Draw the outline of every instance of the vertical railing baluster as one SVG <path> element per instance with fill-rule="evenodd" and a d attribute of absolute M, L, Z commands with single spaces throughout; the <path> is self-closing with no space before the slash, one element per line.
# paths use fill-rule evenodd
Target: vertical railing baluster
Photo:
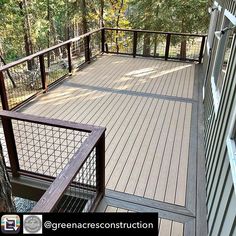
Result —
<path fill-rule="evenodd" d="M 90 44 L 89 46 L 90 42 L 90 35 L 89 35 L 84 38 L 85 42 L 85 62 L 90 62 Z"/>
<path fill-rule="evenodd" d="M 72 64 L 72 56 L 71 47 L 71 43 L 70 41 L 67 45 L 68 60 L 68 68 L 69 74 L 71 74 L 73 69 Z"/>
<path fill-rule="evenodd" d="M 0 92 L 2 105 L 2 109 L 5 110 L 9 110 L 9 106 L 7 96 L 5 84 L 3 72 L 1 70 L 0 73 Z"/>
<path fill-rule="evenodd" d="M 105 51 L 105 29 L 103 29 L 105 28 L 101 29 L 101 50 L 103 54 Z"/>
<path fill-rule="evenodd" d="M 13 178 L 14 177 L 18 177 L 19 175 L 18 171 L 20 170 L 19 162 L 17 152 L 15 140 L 12 124 L 12 122 L 10 118 L 2 116 L 1 118 L 2 120 L 2 124 L 5 137 L 6 144 L 8 152 L 9 159 L 12 173 Z"/>
<path fill-rule="evenodd" d="M 134 31 L 133 34 L 133 58 L 137 57 L 136 56 L 137 46 L 137 31 Z"/>
<path fill-rule="evenodd" d="M 170 43 L 171 35 L 170 33 L 167 33 L 166 38 L 166 43 L 165 56 L 165 60 L 168 60 L 169 54 Z"/>
<path fill-rule="evenodd" d="M 46 92 L 47 88 L 47 81 L 45 68 L 44 55 L 45 54 L 41 54 L 39 57 L 40 68 L 41 76 L 42 85 L 42 89 Z"/>
<path fill-rule="evenodd" d="M 105 132 L 104 132 L 101 137 L 96 147 L 96 181 L 97 193 L 102 196 L 104 196 L 105 192 Z"/>
<path fill-rule="evenodd" d="M 200 49 L 199 58 L 199 62 L 201 65 L 202 61 L 204 48 L 205 42 L 205 36 L 202 36 L 202 40 Z"/>

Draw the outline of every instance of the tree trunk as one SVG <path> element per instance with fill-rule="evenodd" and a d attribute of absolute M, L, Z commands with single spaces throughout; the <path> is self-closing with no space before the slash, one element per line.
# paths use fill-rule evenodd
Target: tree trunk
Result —
<path fill-rule="evenodd" d="M 121 3 L 120 8 L 119 6 L 118 14 L 116 22 L 116 28 L 119 28 L 119 24 L 121 11 L 123 7 L 124 3 L 124 0 L 122 0 Z M 119 48 L 118 35 L 118 29 L 116 32 L 116 48 L 117 54 L 119 52 Z"/>
<path fill-rule="evenodd" d="M 159 53 L 155 52 L 157 51 L 157 36 L 155 36 L 154 41 L 154 57 L 159 56 Z"/>
<path fill-rule="evenodd" d="M 184 37 L 181 37 L 181 43 L 180 54 L 180 58 L 184 60 L 186 59 L 186 54 L 187 44 L 186 37 L 182 36 Z M 182 33 L 186 33 L 185 27 L 186 29 L 184 19 L 182 19 L 182 27 L 181 25 L 182 30 L 181 28 Z"/>
<path fill-rule="evenodd" d="M 100 27 L 104 27 L 104 0 L 100 0 L 100 22 L 99 23 Z"/>
<path fill-rule="evenodd" d="M 87 14 L 86 2 L 85 0 L 81 0 L 80 2 L 81 4 L 80 6 L 82 14 L 82 26 L 83 34 L 87 33 L 88 31 L 87 18 L 86 14 Z"/>
<path fill-rule="evenodd" d="M 24 33 L 24 40 L 25 50 L 26 56 L 33 54 L 33 47 L 32 45 L 30 23 L 28 13 L 27 2 L 28 1 L 24 0 L 20 2 L 19 3 L 19 7 L 21 11 L 21 15 L 23 20 L 22 21 L 22 25 Z M 33 61 L 27 61 L 28 69 L 31 70 L 32 70 L 33 65 Z"/>
<path fill-rule="evenodd" d="M 65 15 L 66 13 L 65 27 L 64 25 L 65 29 L 65 41 L 68 40 L 69 40 L 70 36 L 70 31 L 69 16 L 69 9 L 68 4 L 69 6 L 68 0 L 66 2 L 66 12 Z"/>
<path fill-rule="evenodd" d="M 14 89 L 15 88 L 17 87 L 14 80 L 11 75 L 9 71 L 10 70 L 6 70 L 8 76 L 12 83 Z M 6 65 L 6 63 L 3 57 L 0 55 L 0 60 L 2 61 L 3 65 Z"/>
<path fill-rule="evenodd" d="M 49 49 L 50 46 L 50 36 L 51 26 L 50 22 L 51 16 L 50 11 L 51 13 L 50 8 L 50 3 L 49 1 L 51 0 L 47 0 L 47 13 L 48 29 L 47 35 L 48 41 L 47 39 L 48 45 L 47 45 Z M 48 52 L 47 55 L 47 65 L 49 69 L 50 66 L 50 52 Z"/>
<path fill-rule="evenodd" d="M 143 53 L 144 56 L 150 56 L 150 43 L 151 43 L 150 39 L 150 35 L 149 34 L 145 34 L 144 37 Z"/>
<path fill-rule="evenodd" d="M 180 57 L 180 58 L 185 60 L 186 58 L 186 52 L 187 46 L 187 42 L 185 38 L 184 37 L 181 41 Z"/>
<path fill-rule="evenodd" d="M 8 174 L 6 170 L 5 163 L 3 157 L 2 147 L 0 143 L 0 212 L 14 212 L 16 211 L 12 196 L 12 193 L 11 186 Z"/>

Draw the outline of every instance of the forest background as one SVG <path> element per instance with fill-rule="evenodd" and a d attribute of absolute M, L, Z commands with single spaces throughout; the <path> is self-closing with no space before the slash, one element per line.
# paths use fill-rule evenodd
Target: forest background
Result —
<path fill-rule="evenodd" d="M 100 27 L 129 28 L 176 32 L 193 33 L 206 33 L 208 24 L 208 14 L 207 9 L 210 4 L 209 0 L 146 0 L 144 1 L 136 0 L 38 0 L 0 0 L 0 17 L 1 21 L 0 28 L 0 53 L 1 59 L 7 63 L 31 54 L 87 32 Z"/>

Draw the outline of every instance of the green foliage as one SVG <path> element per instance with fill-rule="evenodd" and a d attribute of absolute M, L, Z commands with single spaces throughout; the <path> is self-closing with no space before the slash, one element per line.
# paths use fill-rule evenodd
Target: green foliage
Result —
<path fill-rule="evenodd" d="M 208 0 L 145 0 L 147 1 L 130 0 L 129 7 L 129 18 L 131 25 L 136 27 L 136 28 L 153 30 L 166 31 L 186 32 L 191 33 L 206 32 L 208 25 L 208 13 L 207 15 Z"/>
<path fill-rule="evenodd" d="M 89 30 L 99 27 L 99 22 L 101 19 L 101 10 L 102 2 L 104 3 L 103 16 L 105 27 L 135 28 L 165 31 L 190 32 L 193 33 L 205 32 L 208 25 L 207 4 L 208 0 L 147 0 L 143 1 L 137 0 L 110 0 L 106 1 L 100 0 L 95 0 L 85 1 L 86 5 L 86 11 L 81 10 L 81 0 L 0 0 L 0 16 L 1 20 L 0 29 L 0 52 L 7 62 L 15 60 L 26 55 L 26 44 L 30 41 L 32 44 L 32 51 L 35 52 L 81 34 L 83 26 L 83 14 L 86 13 L 85 17 Z M 28 19 L 28 33 L 26 34 L 24 27 L 26 19 Z M 20 2 L 24 3 L 26 8 L 22 11 L 19 6 Z M 25 37 L 29 38 L 26 41 Z"/>

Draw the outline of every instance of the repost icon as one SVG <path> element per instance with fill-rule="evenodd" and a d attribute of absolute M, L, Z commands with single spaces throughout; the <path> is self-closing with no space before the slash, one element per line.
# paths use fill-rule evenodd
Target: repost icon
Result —
<path fill-rule="evenodd" d="M 20 217 L 17 215 L 3 215 L 1 218 L 1 232 L 4 234 L 18 234 L 20 231 Z"/>

